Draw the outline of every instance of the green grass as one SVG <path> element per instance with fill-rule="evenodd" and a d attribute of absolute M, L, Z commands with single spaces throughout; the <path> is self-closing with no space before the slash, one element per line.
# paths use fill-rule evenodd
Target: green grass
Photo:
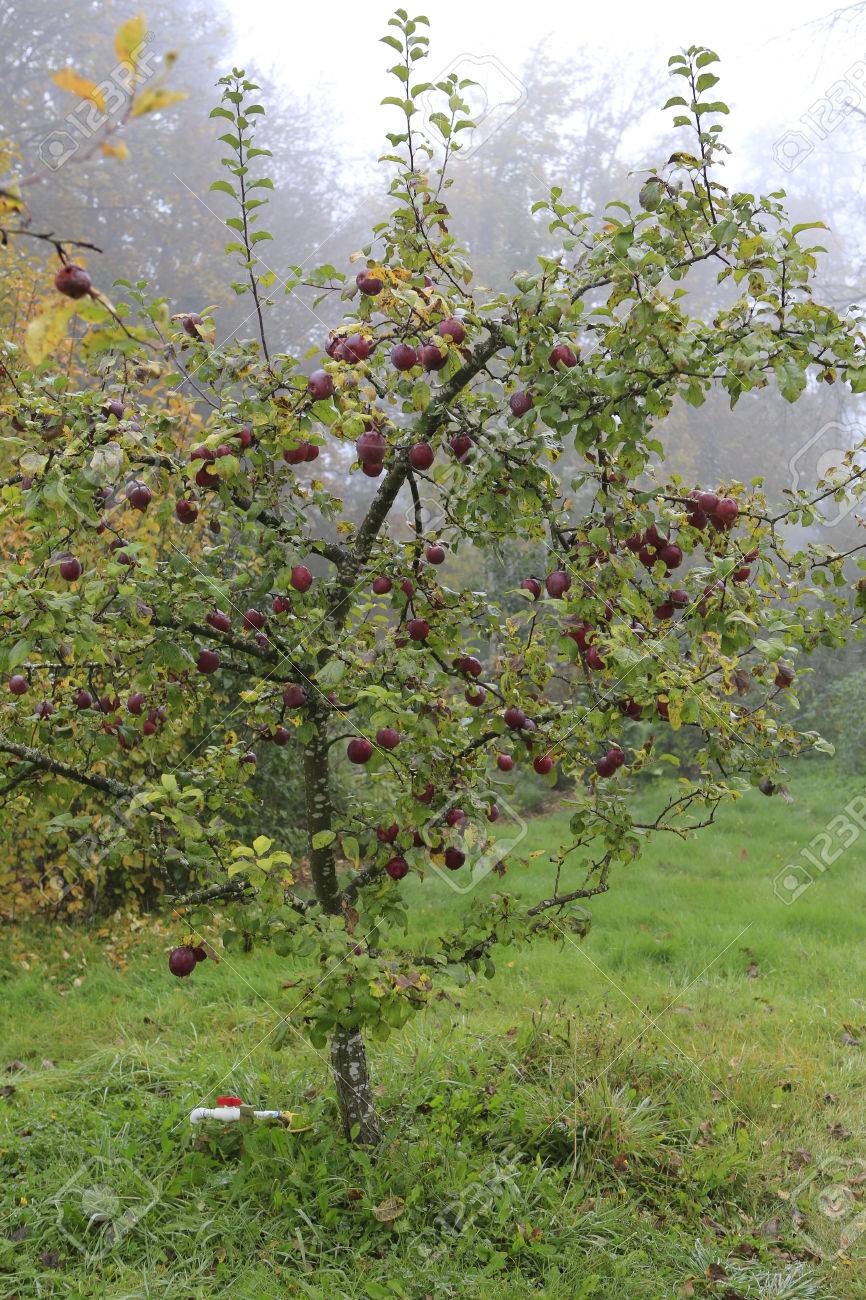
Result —
<path fill-rule="evenodd" d="M 288 965 L 266 952 L 203 965 L 189 982 L 171 981 L 164 967 L 171 932 L 150 925 L 133 935 L 120 923 L 107 934 L 43 926 L 6 934 L 0 969 L 0 1070 L 17 1059 L 24 1066 L 0 1078 L 15 1090 L 2 1100 L 0 1294 L 18 1297 L 314 1297 L 324 1300 L 441 1300 L 704 1297 L 845 1300 L 866 1295 L 864 1171 L 866 1016 L 863 845 L 854 843 L 789 907 L 774 897 L 772 879 L 863 787 L 809 766 L 793 780 L 794 805 L 754 794 L 721 813 L 718 826 L 687 842 L 662 836 L 595 901 L 588 939 L 503 952 L 494 981 L 441 989 L 430 1010 L 371 1054 L 388 1135 L 376 1161 L 337 1140 L 326 1063 L 300 1036 L 276 1053 L 268 1036 L 292 1004 Z M 223 1091 L 297 1111 L 308 1129 L 296 1134 L 264 1128 L 190 1134 L 187 1112 Z M 442 882 L 407 883 L 417 932 L 460 913 L 465 903 Z M 568 834 L 566 812 L 529 822 L 527 843 L 552 848 Z M 152 1202 L 146 1213 L 112 1241 L 122 1210 Z M 532 871 L 507 883 L 534 899 L 544 890 Z M 846 833 L 837 822 L 829 830 L 834 848 Z"/>

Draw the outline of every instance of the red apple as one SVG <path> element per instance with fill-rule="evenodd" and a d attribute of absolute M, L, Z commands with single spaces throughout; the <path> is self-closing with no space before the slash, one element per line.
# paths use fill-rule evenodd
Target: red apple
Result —
<path fill-rule="evenodd" d="M 307 698 L 307 694 L 305 688 L 299 684 L 288 684 L 283 691 L 283 699 L 285 706 L 289 709 L 298 709 L 305 705 Z"/>
<path fill-rule="evenodd" d="M 569 574 L 563 570 L 555 570 L 546 577 L 545 585 L 548 593 L 552 598 L 561 599 L 565 593 L 569 590 L 572 584 Z"/>
<path fill-rule="evenodd" d="M 426 640 L 430 632 L 430 626 L 427 620 L 422 618 L 414 618 L 407 621 L 406 628 L 410 639 L 416 642 L 422 642 Z"/>
<path fill-rule="evenodd" d="M 389 727 L 385 727 L 378 730 L 376 734 L 376 743 L 382 748 L 389 751 L 393 750 L 399 745 L 401 738 L 399 734 L 394 728 Z"/>
<path fill-rule="evenodd" d="M 82 571 L 82 566 L 79 560 L 73 556 L 66 556 L 60 560 L 59 567 L 59 571 L 62 578 L 69 582 L 75 582 L 80 578 Z"/>
<path fill-rule="evenodd" d="M 16 696 L 23 696 L 29 689 L 27 680 L 22 674 L 15 674 L 9 679 L 8 688 L 11 693 Z"/>
<path fill-rule="evenodd" d="M 551 369 L 556 370 L 561 365 L 567 368 L 573 368 L 577 363 L 577 357 L 574 351 L 567 344 L 557 344 L 550 353 L 549 362 Z"/>
<path fill-rule="evenodd" d="M 350 740 L 346 751 L 348 759 L 355 764 L 366 764 L 370 759 L 373 753 L 373 744 L 365 737 L 355 737 Z"/>
<path fill-rule="evenodd" d="M 334 384 L 331 375 L 323 369 L 318 369 L 309 376 L 308 383 L 308 393 L 314 401 L 326 400 L 332 396 L 334 391 Z"/>
<path fill-rule="evenodd" d="M 498 769 L 503 772 L 508 772 L 512 770 L 514 766 L 514 760 L 512 756 L 501 752 L 497 757 L 496 761 Z"/>
<path fill-rule="evenodd" d="M 231 627 L 231 621 L 229 615 L 221 611 L 212 611 L 206 617 L 206 622 L 217 631 L 228 632 Z"/>
<path fill-rule="evenodd" d="M 404 343 L 400 343 L 395 346 L 391 353 L 391 361 L 395 368 L 400 371 L 406 371 L 421 362 L 417 350 L 413 347 Z"/>
<path fill-rule="evenodd" d="M 551 771 L 554 765 L 553 758 L 548 754 L 544 754 L 536 757 L 533 763 L 534 770 L 541 775 L 546 775 Z"/>
<path fill-rule="evenodd" d="M 89 273 L 82 267 L 73 263 L 65 263 L 57 272 L 54 280 L 55 288 L 63 295 L 76 300 L 85 296 L 91 292 L 92 282 Z"/>
<path fill-rule="evenodd" d="M 363 295 L 374 297 L 381 293 L 383 286 L 383 280 L 368 270 L 361 270 L 356 276 L 356 284 Z"/>
<path fill-rule="evenodd" d="M 532 395 L 529 391 L 523 390 L 519 390 L 511 394 L 509 401 L 509 406 L 512 413 L 515 417 L 521 417 L 534 407 L 534 400 Z"/>
<path fill-rule="evenodd" d="M 146 510 L 152 499 L 152 492 L 146 485 L 140 482 L 135 482 L 128 485 L 126 491 L 126 497 L 130 504 L 136 509 L 140 511 Z"/>
<path fill-rule="evenodd" d="M 373 580 L 372 587 L 373 594 L 380 595 L 388 594 L 392 589 L 393 584 L 390 579 L 385 576 L 378 576 Z"/>
<path fill-rule="evenodd" d="M 437 344 L 432 342 L 426 342 L 420 346 L 418 353 L 420 362 L 426 371 L 435 371 L 440 369 L 446 364 L 448 357 L 447 350 L 441 350 Z"/>
<path fill-rule="evenodd" d="M 290 582 L 292 587 L 300 593 L 305 593 L 311 587 L 313 580 L 313 576 L 310 570 L 306 566 L 300 565 L 292 567 Z"/>
<path fill-rule="evenodd" d="M 176 502 L 175 511 L 176 516 L 181 523 L 188 524 L 194 523 L 198 516 L 198 507 L 194 502 L 184 499 L 182 499 Z"/>
<path fill-rule="evenodd" d="M 193 948 L 187 945 L 174 948 L 170 953 L 168 960 L 169 969 L 172 974 L 180 978 L 188 977 L 196 965 L 196 959 Z"/>
<path fill-rule="evenodd" d="M 407 875 L 409 869 L 408 864 L 404 858 L 400 856 L 396 856 L 388 861 L 385 866 L 385 871 L 393 881 L 399 881 Z"/>
<path fill-rule="evenodd" d="M 432 447 L 426 442 L 422 441 L 414 445 L 409 452 L 409 460 L 412 468 L 421 471 L 429 469 L 434 460 L 434 453 Z"/>
<path fill-rule="evenodd" d="M 218 653 L 207 649 L 202 649 L 199 654 L 196 663 L 197 670 L 203 674 L 209 674 L 215 672 L 220 666 L 220 657 Z"/>
<path fill-rule="evenodd" d="M 458 318 L 454 317 L 449 317 L 440 322 L 438 329 L 440 336 L 451 338 L 455 344 L 459 344 L 464 341 L 466 332 L 463 322 Z"/>
<path fill-rule="evenodd" d="M 443 547 L 439 544 L 428 545 L 425 552 L 428 562 L 434 565 L 439 565 L 443 563 L 446 557 L 446 553 Z"/>
<path fill-rule="evenodd" d="M 396 839 L 399 832 L 398 824 L 394 823 L 387 827 L 379 826 L 376 833 L 379 841 L 385 844 L 392 844 Z"/>

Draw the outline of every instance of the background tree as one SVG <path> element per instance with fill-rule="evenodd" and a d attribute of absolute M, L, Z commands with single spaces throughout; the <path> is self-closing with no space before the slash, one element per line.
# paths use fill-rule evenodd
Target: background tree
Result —
<path fill-rule="evenodd" d="M 816 255 L 776 199 L 728 192 L 716 175 L 722 146 L 713 52 L 695 47 L 671 60 L 676 125 L 688 132 L 680 149 L 642 184 L 636 206 L 620 200 L 593 219 L 556 189 L 537 205 L 548 221 L 548 250 L 505 291 L 478 290 L 448 217 L 449 161 L 469 123 L 460 83 L 424 83 L 425 21 L 397 10 L 385 42 L 394 49 L 391 216 L 377 224 L 353 275 L 296 267 L 285 289 L 313 292 L 342 314 L 311 374 L 272 343 L 266 324 L 277 281 L 258 256 L 271 240 L 260 219 L 272 186 L 258 137 L 258 88 L 240 69 L 225 78 L 215 117 L 225 151 L 233 285 L 256 322 L 257 340 L 216 345 L 212 319 L 175 313 L 140 280 L 124 283 L 126 303 L 112 307 L 62 249 L 57 294 L 37 317 L 37 343 L 76 312 L 100 381 L 74 384 L 31 337 L 29 359 L 6 343 L 1 356 L 16 396 L 2 509 L 23 519 L 23 534 L 2 573 L 4 700 L 0 714 L 0 752 L 20 794 L 15 817 L 35 817 L 59 788 L 83 786 L 106 799 L 115 813 L 102 853 L 149 836 L 169 881 L 201 876 L 202 887 L 184 896 L 190 939 L 170 955 L 176 976 L 195 968 L 197 909 L 226 904 L 225 947 L 268 941 L 308 972 L 295 1014 L 317 1047 L 329 1042 L 343 1129 L 364 1143 L 379 1135 L 361 1031 L 382 1039 L 420 1008 L 442 981 L 494 974 L 497 946 L 586 932 L 586 901 L 608 889 L 614 865 L 631 862 L 649 833 L 698 831 L 750 782 L 773 794 L 786 757 L 821 745 L 788 718 L 797 656 L 847 640 L 864 601 L 845 575 L 853 556 L 784 537 L 863 482 L 852 456 L 830 480 L 772 510 L 760 486 L 725 477 L 704 487 L 662 474 L 659 426 L 679 399 L 696 408 L 718 388 L 733 402 L 772 387 L 794 402 L 813 374 L 864 389 L 864 344 L 856 323 L 812 301 Z M 499 780 L 512 769 L 575 779 L 571 838 L 549 862 L 522 861 Z M 304 771 L 307 853 L 299 871 L 271 836 L 240 839 L 258 753 L 271 746 Z M 461 925 L 407 947 L 400 881 L 410 872 L 447 879 L 467 898 Z M 667 728 L 695 736 L 691 762 L 652 825 L 639 822 L 629 796 L 631 781 L 652 764 Z M 450 578 L 467 546 L 496 558 L 517 535 L 545 562 L 500 603 L 489 593 Z M 320 447 L 336 448 L 370 484 L 360 520 L 316 471 Z M 689 311 L 688 275 L 706 263 L 716 268 L 719 301 L 705 318 Z M 180 421 L 156 381 L 191 386 L 205 415 L 200 431 Z M 507 875 L 531 870 L 539 897 L 528 907 L 507 892 Z M 492 871 L 502 886 L 481 905 L 471 889 Z M 554 471 L 567 446 L 579 454 L 579 469 L 561 479 Z M 169 550 L 146 545 L 152 527 L 175 530 Z M 418 102 L 433 93 L 438 103 L 422 127 Z M 213 699 L 223 697 L 231 712 L 212 726 Z M 335 774 L 349 787 L 343 808 L 334 801 Z M 636 747 L 628 742 L 637 721 L 651 724 Z M 47 424 L 63 436 L 45 447 Z"/>

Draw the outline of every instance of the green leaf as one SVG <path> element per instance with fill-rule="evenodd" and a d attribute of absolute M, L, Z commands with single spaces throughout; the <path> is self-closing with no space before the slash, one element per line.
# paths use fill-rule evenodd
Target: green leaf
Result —
<path fill-rule="evenodd" d="M 322 830 L 313 835 L 311 841 L 311 846 L 314 851 L 329 846 L 336 838 L 336 834 L 331 830 Z"/>

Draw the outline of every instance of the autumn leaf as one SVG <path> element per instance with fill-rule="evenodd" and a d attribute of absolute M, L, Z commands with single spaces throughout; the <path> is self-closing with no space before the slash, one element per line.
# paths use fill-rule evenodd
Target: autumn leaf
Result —
<path fill-rule="evenodd" d="M 121 141 L 114 142 L 108 141 L 103 141 L 100 147 L 102 152 L 105 156 L 117 158 L 119 160 L 124 161 L 129 158 L 129 151 L 125 142 Z"/>
<path fill-rule="evenodd" d="M 25 348 L 30 361 L 37 365 L 55 351 L 65 337 L 69 320 L 77 312 L 77 305 L 75 301 L 58 296 L 47 300 L 39 311 L 28 324 L 25 334 Z"/>
<path fill-rule="evenodd" d="M 123 62 L 129 63 L 134 69 L 138 67 L 137 55 L 146 35 L 146 23 L 143 15 L 139 14 L 123 23 L 117 31 L 115 38 L 115 49 L 119 59 Z"/>
<path fill-rule="evenodd" d="M 106 100 L 96 84 L 76 72 L 73 68 L 69 66 L 53 74 L 52 79 L 60 88 L 90 101 L 101 111 L 106 112 Z"/>
<path fill-rule="evenodd" d="M 132 117 L 138 117 L 150 112 L 160 111 L 174 103 L 184 100 L 189 96 L 185 92 L 175 91 L 159 88 L 154 88 L 145 91 L 135 99 L 132 110 Z"/>

